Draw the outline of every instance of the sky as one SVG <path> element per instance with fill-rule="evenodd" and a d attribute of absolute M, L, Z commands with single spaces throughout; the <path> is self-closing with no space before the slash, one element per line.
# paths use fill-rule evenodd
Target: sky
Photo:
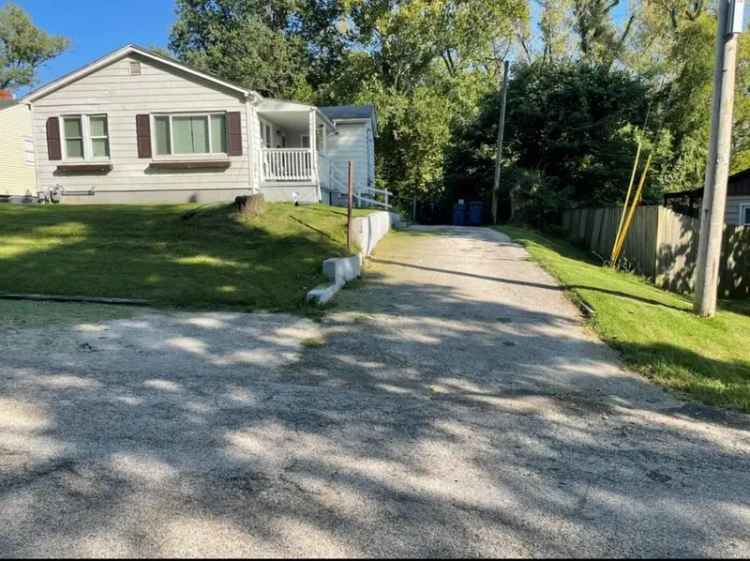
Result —
<path fill-rule="evenodd" d="M 175 19 L 175 0 L 169 0 L 49 0 L 12 0 L 30 14 L 35 24 L 49 33 L 64 35 L 70 39 L 71 44 L 68 50 L 42 67 L 38 73 L 37 86 L 77 69 L 100 57 L 131 42 L 145 47 L 166 47 L 171 27 Z M 629 2 L 621 1 L 614 14 L 615 21 L 622 22 L 626 16 Z M 532 25 L 536 26 L 538 11 L 535 7 L 536 3 L 532 1 Z M 22 95 L 26 92 L 22 90 L 18 94 Z M 6 1 L 0 0 L 0 6 Z"/>
<path fill-rule="evenodd" d="M 50 34 L 67 36 L 71 42 L 70 48 L 58 57 L 49 62 L 39 70 L 37 84 L 40 85 L 87 64 L 97 58 L 129 43 L 134 43 L 146 47 L 166 47 L 170 30 L 175 18 L 175 1 L 169 0 L 12 0 L 14 4 L 18 5 L 27 11 L 36 25 Z M 0 0 L 0 6 L 6 2 Z"/>

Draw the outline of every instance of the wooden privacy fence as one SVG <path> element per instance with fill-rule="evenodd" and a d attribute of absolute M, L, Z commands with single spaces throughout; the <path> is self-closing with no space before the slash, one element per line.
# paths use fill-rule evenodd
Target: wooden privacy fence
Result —
<path fill-rule="evenodd" d="M 638 207 L 632 227 L 624 245 L 623 258 L 639 272 L 651 280 L 658 286 L 679 292 L 692 292 L 694 285 L 694 278 L 700 221 L 695 218 L 678 214 L 663 206 Z M 736 298 L 750 296 L 750 227 L 725 225 L 721 256 L 719 293 L 721 297 Z M 563 212 L 563 227 L 572 239 L 605 258 L 609 257 L 617 230 L 622 207 L 610 208 L 582 209 L 571 210 Z"/>

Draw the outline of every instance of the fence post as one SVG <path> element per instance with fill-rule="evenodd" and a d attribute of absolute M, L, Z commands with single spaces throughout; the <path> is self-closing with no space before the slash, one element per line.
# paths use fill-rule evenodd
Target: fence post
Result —
<path fill-rule="evenodd" d="M 353 163 L 350 159 L 348 163 L 347 192 L 347 249 L 349 253 L 351 253 L 352 239 L 352 222 L 353 190 Z"/>

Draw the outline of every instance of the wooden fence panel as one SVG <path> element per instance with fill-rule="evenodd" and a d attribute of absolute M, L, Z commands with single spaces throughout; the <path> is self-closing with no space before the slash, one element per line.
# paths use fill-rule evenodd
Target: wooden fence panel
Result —
<path fill-rule="evenodd" d="M 694 280 L 695 266 L 697 259 L 698 239 L 700 227 L 699 220 L 688 216 L 678 214 L 666 208 L 659 207 L 659 234 L 657 260 L 658 271 L 654 280 L 657 285 L 678 292 L 691 292 L 694 287 Z"/>
<path fill-rule="evenodd" d="M 721 297 L 746 298 L 750 296 L 750 227 L 743 226 L 725 225 L 720 265 L 720 278 L 719 293 Z"/>
<path fill-rule="evenodd" d="M 664 207 L 651 206 L 638 208 L 628 236 L 624 244 L 622 257 L 637 271 L 653 281 L 659 286 L 678 292 L 688 293 L 693 291 L 700 223 L 698 219 L 678 214 Z M 563 212 L 563 226 L 573 239 L 604 259 L 608 259 L 614 242 L 622 210 L 621 206 L 612 208 L 578 209 Z M 750 297 L 750 227 L 725 225 L 720 268 L 720 297 Z"/>

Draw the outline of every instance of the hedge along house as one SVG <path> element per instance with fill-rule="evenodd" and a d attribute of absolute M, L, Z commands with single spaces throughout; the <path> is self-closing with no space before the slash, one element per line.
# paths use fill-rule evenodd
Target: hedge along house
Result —
<path fill-rule="evenodd" d="M 261 192 L 270 201 L 320 202 L 322 182 L 330 190 L 328 164 L 342 165 L 333 139 L 337 133 L 334 123 L 316 107 L 295 102 L 267 99 L 255 92 L 195 70 L 169 58 L 130 44 L 79 70 L 50 83 L 27 95 L 22 101 L 31 108 L 38 191 L 58 193 L 64 203 L 166 203 L 231 201 L 235 196 Z M 321 161 L 327 169 L 321 175 Z"/>

